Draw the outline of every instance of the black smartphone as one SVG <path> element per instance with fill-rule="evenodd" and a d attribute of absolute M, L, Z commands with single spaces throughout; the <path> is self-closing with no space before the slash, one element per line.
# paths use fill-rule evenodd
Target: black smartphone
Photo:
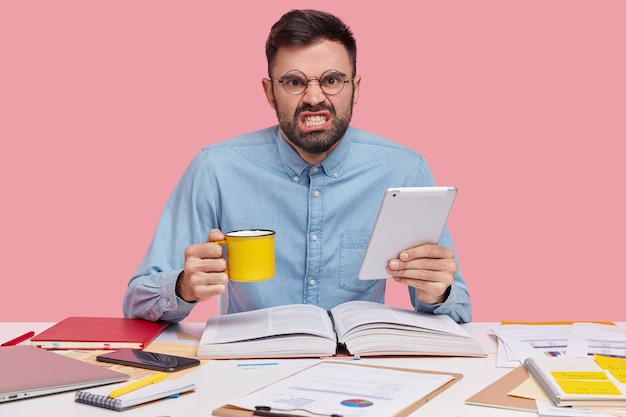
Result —
<path fill-rule="evenodd" d="M 95 358 L 99 361 L 136 367 L 167 372 L 173 372 L 199 365 L 201 362 L 197 359 L 165 354 L 149 352 L 137 349 L 122 349 L 99 355 Z"/>

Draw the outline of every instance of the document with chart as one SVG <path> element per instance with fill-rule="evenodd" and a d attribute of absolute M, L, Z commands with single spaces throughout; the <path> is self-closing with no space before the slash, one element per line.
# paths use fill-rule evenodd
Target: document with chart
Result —
<path fill-rule="evenodd" d="M 348 417 L 406 416 L 461 378 L 461 374 L 383 367 L 340 362 L 326 361 L 312 366 L 238 399 L 223 407 L 214 411 L 212 415 L 221 416 L 248 415 L 258 407 L 263 410 L 304 416 L 327 415 L 340 415 Z"/>

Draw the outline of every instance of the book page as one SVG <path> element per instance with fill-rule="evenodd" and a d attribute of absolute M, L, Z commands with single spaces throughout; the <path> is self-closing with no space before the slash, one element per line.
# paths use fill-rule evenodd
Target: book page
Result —
<path fill-rule="evenodd" d="M 325 310 L 319 307 L 310 305 L 286 305 L 265 309 L 212 317 L 208 321 L 201 339 L 200 344 L 213 344 L 256 339 L 274 335 L 289 334 L 311 334 L 321 336 L 331 340 L 337 340 L 335 335 L 330 318 Z"/>
<path fill-rule="evenodd" d="M 335 330 L 341 341 L 345 334 L 355 327 L 370 323 L 394 323 L 424 329 L 424 330 L 457 335 L 467 337 L 471 336 L 447 315 L 437 315 L 422 313 L 390 306 L 374 302 L 360 301 L 352 301 L 340 305 L 332 309 L 331 311 L 335 325 Z"/>

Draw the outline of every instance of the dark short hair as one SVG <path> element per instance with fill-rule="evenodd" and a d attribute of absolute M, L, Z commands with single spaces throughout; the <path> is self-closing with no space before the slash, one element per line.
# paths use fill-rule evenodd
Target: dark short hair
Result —
<path fill-rule="evenodd" d="M 268 73 L 271 77 L 271 72 L 278 49 L 282 47 L 311 45 L 326 40 L 337 41 L 344 45 L 352 62 L 353 77 L 356 73 L 356 42 L 350 28 L 337 17 L 329 13 L 315 10 L 291 10 L 283 15 L 272 27 L 266 42 L 266 54 L 268 65 Z"/>

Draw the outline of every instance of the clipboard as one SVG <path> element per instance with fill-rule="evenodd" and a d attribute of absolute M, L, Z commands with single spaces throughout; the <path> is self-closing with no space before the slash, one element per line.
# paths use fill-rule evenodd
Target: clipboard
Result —
<path fill-rule="evenodd" d="M 388 417 L 405 417 L 409 415 L 421 406 L 431 400 L 457 382 L 463 377 L 463 374 L 458 373 L 411 369 L 403 368 L 356 364 L 341 362 L 326 361 L 320 363 L 327 363 L 336 366 L 348 367 L 352 366 L 372 368 L 382 370 L 396 371 L 432 375 L 444 375 L 450 378 L 437 388 L 416 399 L 412 399 L 411 403 L 403 406 L 401 410 Z M 253 417 L 254 410 L 241 408 L 230 404 L 226 404 L 212 411 L 212 416 L 225 417 Z M 313 366 L 281 379 L 273 383 L 261 388 L 254 392 L 259 392 L 274 384 L 291 378 L 295 375 L 318 365 Z M 350 372 L 350 369 L 338 369 L 334 372 Z M 280 412 L 285 413 L 282 409 Z"/>

